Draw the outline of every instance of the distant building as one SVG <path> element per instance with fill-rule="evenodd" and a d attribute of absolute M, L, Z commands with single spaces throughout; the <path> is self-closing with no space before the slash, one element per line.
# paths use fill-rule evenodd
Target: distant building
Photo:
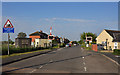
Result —
<path fill-rule="evenodd" d="M 15 38 L 15 47 L 25 48 L 26 47 L 31 47 L 31 38 Z"/>
<path fill-rule="evenodd" d="M 32 46 L 37 47 L 47 47 L 51 46 L 52 41 L 48 40 L 48 35 L 47 34 L 42 32 L 41 30 L 40 32 L 38 31 L 35 32 L 29 35 L 29 39 L 30 37 L 32 39 L 31 44 Z"/>
<path fill-rule="evenodd" d="M 100 34 L 96 39 L 97 40 L 97 44 L 101 44 L 104 45 L 104 48 L 109 50 L 112 49 L 112 50 L 116 49 L 120 49 L 120 31 L 114 30 L 103 30 Z"/>
<path fill-rule="evenodd" d="M 38 31 L 35 32 L 29 35 L 29 39 L 30 37 L 32 39 L 31 44 L 31 45 L 35 47 L 35 39 L 39 39 L 37 38 L 42 39 L 48 39 L 48 35 L 47 34 L 42 32 L 41 30 L 40 32 Z"/>
<path fill-rule="evenodd" d="M 49 39 L 44 39 L 36 38 L 35 41 L 35 47 L 47 47 L 45 48 L 50 47 L 52 46 L 52 41 L 48 40 Z"/>

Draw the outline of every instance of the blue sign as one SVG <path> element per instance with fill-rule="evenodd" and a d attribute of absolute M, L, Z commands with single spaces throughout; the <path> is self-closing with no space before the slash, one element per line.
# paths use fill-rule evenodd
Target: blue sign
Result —
<path fill-rule="evenodd" d="M 3 28 L 3 33 L 14 33 L 14 28 Z"/>

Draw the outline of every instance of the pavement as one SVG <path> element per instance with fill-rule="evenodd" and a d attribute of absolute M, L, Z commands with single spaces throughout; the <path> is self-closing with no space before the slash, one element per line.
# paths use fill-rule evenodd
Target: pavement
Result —
<path fill-rule="evenodd" d="M 111 60 L 117 62 L 120 66 L 120 56 L 114 55 L 110 52 L 101 52 L 99 53 L 103 54 L 111 59 Z"/>
<path fill-rule="evenodd" d="M 105 57 L 99 53 L 86 50 L 82 49 L 81 48 L 80 46 L 77 46 L 73 47 L 66 48 L 60 49 L 58 49 L 54 51 L 44 54 L 36 56 L 26 59 L 6 65 L 2 66 L 2 69 L 3 75 L 12 75 L 27 74 L 39 74 L 37 75 L 46 74 L 50 75 L 63 74 L 67 74 L 71 75 L 71 74 L 88 75 L 118 75 L 119 71 L 118 68 L 119 68 L 117 64 Z"/>

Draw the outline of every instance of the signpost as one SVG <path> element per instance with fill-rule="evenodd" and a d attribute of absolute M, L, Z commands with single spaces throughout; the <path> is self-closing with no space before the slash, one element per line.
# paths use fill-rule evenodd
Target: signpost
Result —
<path fill-rule="evenodd" d="M 12 24 L 9 19 L 8 19 L 5 24 L 3 28 L 3 33 L 8 33 L 8 56 L 9 54 L 9 40 L 10 36 L 9 33 L 14 33 L 14 29 Z"/>

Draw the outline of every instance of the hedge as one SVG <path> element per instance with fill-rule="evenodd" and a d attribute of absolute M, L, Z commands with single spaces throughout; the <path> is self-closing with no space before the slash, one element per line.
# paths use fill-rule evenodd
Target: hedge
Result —
<path fill-rule="evenodd" d="M 120 55 L 120 49 L 114 49 L 114 50 L 113 54 L 116 55 Z"/>
<path fill-rule="evenodd" d="M 35 48 L 20 48 L 10 47 L 10 54 L 17 53 L 21 53 L 33 51 L 45 49 L 48 49 L 50 47 L 46 48 L 41 47 Z M 2 49 L 2 53 L 0 53 L 0 54 L 5 55 L 9 54 L 8 53 L 8 48 L 6 47 L 7 48 L 3 47 Z"/>

